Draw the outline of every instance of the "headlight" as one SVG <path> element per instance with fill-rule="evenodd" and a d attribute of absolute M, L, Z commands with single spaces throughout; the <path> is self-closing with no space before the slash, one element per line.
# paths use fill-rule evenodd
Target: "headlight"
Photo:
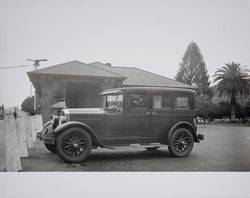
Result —
<path fill-rule="evenodd" d="M 59 117 L 52 114 L 51 113 L 52 123 L 52 128 L 55 129 L 59 124 Z"/>
<path fill-rule="evenodd" d="M 51 114 L 50 119 L 53 120 L 55 119 L 53 118 L 57 117 L 53 114 Z"/>
<path fill-rule="evenodd" d="M 66 115 L 60 115 L 59 124 L 63 124 L 63 123 L 67 122 L 67 118 Z"/>
<path fill-rule="evenodd" d="M 64 109 L 61 111 L 59 122 L 59 124 L 61 124 L 66 123 L 68 120 L 68 114 L 69 116 L 68 110 Z"/>

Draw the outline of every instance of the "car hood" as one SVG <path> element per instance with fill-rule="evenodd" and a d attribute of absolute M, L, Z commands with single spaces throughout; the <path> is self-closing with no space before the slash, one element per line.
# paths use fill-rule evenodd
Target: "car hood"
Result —
<path fill-rule="evenodd" d="M 70 109 L 63 109 L 65 113 L 67 113 L 71 115 L 72 114 L 104 114 L 105 110 L 104 112 L 104 109 L 98 108 L 72 108 Z"/>

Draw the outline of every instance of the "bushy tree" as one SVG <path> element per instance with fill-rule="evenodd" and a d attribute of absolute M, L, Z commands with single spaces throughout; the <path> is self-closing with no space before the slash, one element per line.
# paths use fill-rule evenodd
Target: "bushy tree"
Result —
<path fill-rule="evenodd" d="M 191 42 L 188 46 L 184 54 L 183 58 L 176 76 L 175 77 L 176 80 L 187 84 L 196 86 L 198 88 L 197 93 L 199 95 L 207 95 L 208 97 L 212 97 L 212 92 L 210 88 L 210 85 L 209 76 L 207 72 L 206 65 L 204 59 L 198 46 L 195 42 Z"/>
<path fill-rule="evenodd" d="M 214 82 L 218 82 L 218 86 L 217 91 L 220 97 L 224 95 L 229 97 L 230 99 L 231 115 L 231 119 L 235 121 L 236 115 L 236 106 L 237 102 L 236 100 L 236 96 L 246 96 L 249 94 L 250 88 L 250 77 L 246 68 L 247 67 L 243 67 L 238 63 L 233 62 L 231 63 L 227 63 L 221 68 L 216 71 L 214 75 Z"/>
<path fill-rule="evenodd" d="M 202 97 L 197 97 L 196 100 L 196 116 L 198 116 L 205 119 L 209 119 L 212 120 L 217 118 L 221 119 L 222 118 L 226 118 L 230 117 L 230 103 L 225 101 L 222 101 L 217 104 L 214 103 L 210 100 L 200 98 Z M 237 103 L 236 106 L 236 115 L 238 118 L 242 117 L 241 108 L 240 104 Z"/>
<path fill-rule="evenodd" d="M 219 112 L 218 105 L 214 103 L 209 99 L 204 98 L 204 96 L 199 96 L 197 97 L 196 98 L 196 116 L 198 116 L 202 118 L 207 119 L 213 120 L 213 119 L 218 117 Z"/>
<path fill-rule="evenodd" d="M 29 112 L 27 113 L 34 114 L 34 96 L 30 97 L 24 98 L 26 99 L 22 102 L 21 107 L 22 111 Z"/>
<path fill-rule="evenodd" d="M 242 108 L 242 116 L 245 117 L 250 117 L 250 101 L 248 101 Z"/>
<path fill-rule="evenodd" d="M 217 118 L 231 117 L 230 116 L 230 112 L 231 106 L 230 108 L 230 103 L 225 101 L 222 101 L 218 103 L 218 113 Z M 235 107 L 235 113 L 237 117 L 241 117 L 241 108 L 240 104 L 237 103 Z"/>

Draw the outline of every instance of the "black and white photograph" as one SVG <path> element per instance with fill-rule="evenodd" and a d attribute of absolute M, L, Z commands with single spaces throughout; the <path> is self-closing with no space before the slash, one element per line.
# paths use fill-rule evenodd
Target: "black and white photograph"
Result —
<path fill-rule="evenodd" d="M 34 1 L 30 0 L 0 0 L 0 197 L 64 197 L 75 196 L 98 197 L 208 197 L 250 197 L 250 192 L 247 186 L 250 180 L 250 5 L 250 0 L 197 1 L 173 0 L 54 0 Z M 61 189 L 53 192 L 54 187 Z"/>

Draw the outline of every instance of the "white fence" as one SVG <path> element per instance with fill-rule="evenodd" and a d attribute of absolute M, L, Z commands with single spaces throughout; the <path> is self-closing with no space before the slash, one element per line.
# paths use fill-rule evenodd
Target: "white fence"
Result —
<path fill-rule="evenodd" d="M 37 132 L 41 131 L 42 127 L 42 119 L 41 115 L 29 116 L 21 115 L 15 120 L 13 116 L 4 116 L 4 120 L 0 120 L 0 171 L 21 171 L 21 162 L 20 157 L 28 157 L 28 148 L 33 148 L 33 144 L 36 140 Z"/>

